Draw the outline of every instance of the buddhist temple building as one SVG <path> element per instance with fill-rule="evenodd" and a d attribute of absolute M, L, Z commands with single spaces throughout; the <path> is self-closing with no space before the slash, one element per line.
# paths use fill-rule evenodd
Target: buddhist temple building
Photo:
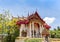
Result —
<path fill-rule="evenodd" d="M 49 31 L 50 27 L 39 15 L 37 11 L 36 12 L 31 14 L 31 15 L 26 16 L 28 17 L 18 17 L 18 22 L 17 20 L 16 25 L 20 26 L 19 27 L 20 32 L 19 37 L 26 37 L 37 38 L 41 38 L 47 35 L 49 35 Z"/>

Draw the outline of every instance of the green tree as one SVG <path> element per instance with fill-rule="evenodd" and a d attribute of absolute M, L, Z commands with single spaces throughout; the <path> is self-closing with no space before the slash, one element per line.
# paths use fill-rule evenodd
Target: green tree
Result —
<path fill-rule="evenodd" d="M 9 42 L 10 39 L 10 42 L 15 42 L 15 38 L 19 35 L 19 30 L 17 24 L 16 26 L 16 21 L 18 20 L 14 19 L 11 20 L 12 16 L 11 17 L 9 11 L 5 11 L 1 14 L 0 15 L 0 34 L 2 34 L 2 42 L 3 42 L 3 38 L 4 39 L 4 42 Z M 3 33 L 4 35 L 7 34 L 7 37 L 6 35 L 5 39 L 3 37 Z"/>
<path fill-rule="evenodd" d="M 53 30 L 50 30 L 51 39 L 52 38 L 60 38 L 60 27 L 58 25 L 57 28 Z"/>
<path fill-rule="evenodd" d="M 7 36 L 5 41 L 8 42 L 10 40 L 10 42 L 15 42 L 16 37 L 19 36 L 19 30 L 17 24 L 16 26 L 17 19 L 13 19 L 9 21 L 6 23 L 7 29 L 8 27 L 8 32 L 9 32 L 8 36 Z M 8 24 L 7 25 L 7 23 L 8 23 Z M 9 37 L 9 35 L 10 35 L 10 36 Z M 7 39 L 7 37 L 8 37 L 8 38 Z M 10 38 L 10 37 L 11 37 L 12 38 Z"/>

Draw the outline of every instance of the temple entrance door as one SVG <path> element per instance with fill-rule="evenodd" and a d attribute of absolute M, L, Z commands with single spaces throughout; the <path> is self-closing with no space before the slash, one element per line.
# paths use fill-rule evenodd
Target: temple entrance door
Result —
<path fill-rule="evenodd" d="M 33 27 L 31 32 L 32 34 L 32 38 L 35 37 L 35 38 L 39 38 L 40 36 L 40 27 L 38 23 L 34 23 L 34 30 Z"/>
<path fill-rule="evenodd" d="M 40 27 L 38 23 L 34 23 L 34 28 L 36 33 L 35 36 L 37 38 L 41 37 L 40 36 Z"/>

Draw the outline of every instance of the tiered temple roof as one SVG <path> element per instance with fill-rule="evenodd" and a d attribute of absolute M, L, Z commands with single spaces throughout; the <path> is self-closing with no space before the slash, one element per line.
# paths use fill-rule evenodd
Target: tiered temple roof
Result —
<path fill-rule="evenodd" d="M 36 12 L 25 18 L 26 17 L 22 17 L 17 21 L 17 25 L 24 24 L 28 24 L 30 20 L 31 19 L 32 19 L 36 17 L 37 16 L 42 23 L 45 28 L 47 29 L 52 28 L 40 17 L 37 11 Z M 36 18 L 36 19 L 37 19 L 38 18 Z"/>

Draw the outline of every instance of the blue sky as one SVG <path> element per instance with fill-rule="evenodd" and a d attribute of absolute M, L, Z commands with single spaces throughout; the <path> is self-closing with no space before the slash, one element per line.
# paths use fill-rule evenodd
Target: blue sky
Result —
<path fill-rule="evenodd" d="M 29 11 L 30 14 L 35 12 L 33 11 L 36 11 L 36 8 L 38 12 L 41 17 L 46 21 L 47 21 L 48 24 L 51 25 L 51 29 L 55 28 L 56 26 L 60 26 L 60 0 L 0 0 L 0 13 L 3 12 L 3 8 L 5 10 L 9 10 L 10 12 L 13 16 L 18 16 L 16 15 L 23 16 L 21 15 L 26 16 L 27 16 Z M 51 21 L 49 21 L 50 18 Z M 46 19 L 47 18 L 49 19 Z M 50 23 L 49 24 L 49 22 L 50 22 Z"/>

